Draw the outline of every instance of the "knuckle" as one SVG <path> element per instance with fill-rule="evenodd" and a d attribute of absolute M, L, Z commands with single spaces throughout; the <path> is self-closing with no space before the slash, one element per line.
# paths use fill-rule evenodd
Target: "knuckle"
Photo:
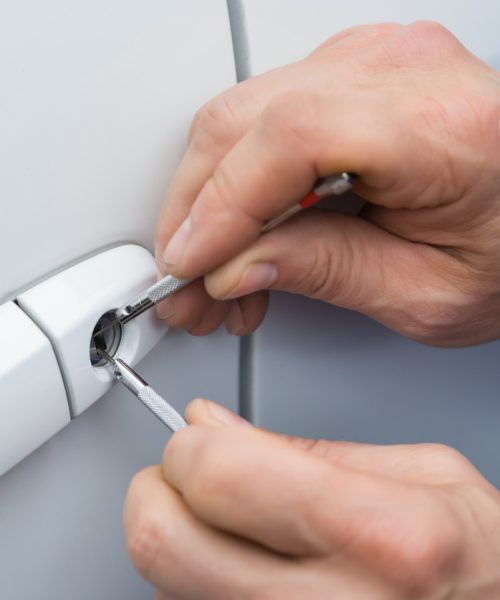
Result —
<path fill-rule="evenodd" d="M 374 26 L 370 25 L 355 25 L 340 31 L 325 40 L 312 52 L 310 56 L 314 56 L 326 53 L 330 56 L 332 49 L 334 54 L 338 48 L 339 42 L 343 42 L 352 40 L 352 38 L 357 38 L 364 35 Z"/>
<path fill-rule="evenodd" d="M 414 22 L 395 31 L 395 35 L 385 37 L 383 43 L 374 45 L 369 49 L 368 53 L 364 53 L 359 57 L 360 63 L 370 70 L 381 71 L 404 69 L 409 66 L 436 68 L 442 63 L 446 63 L 459 50 L 463 51 L 463 47 L 449 30 L 438 22 L 423 20 Z"/>
<path fill-rule="evenodd" d="M 214 145 L 225 147 L 233 144 L 235 140 L 241 132 L 241 121 L 237 116 L 237 111 L 235 105 L 234 95 L 229 93 L 224 93 L 214 98 L 205 104 L 198 110 L 193 119 L 189 133 L 188 140 L 204 151 L 213 148 Z"/>
<path fill-rule="evenodd" d="M 441 513 L 416 534 L 414 539 L 406 550 L 400 553 L 401 568 L 408 574 L 408 587 L 412 590 L 425 592 L 431 586 L 438 585 L 449 570 L 450 566 L 457 560 L 459 549 L 459 533 L 456 528 L 451 526 L 450 520 L 445 514 Z"/>
<path fill-rule="evenodd" d="M 381 23 L 365 26 L 367 33 L 370 33 L 370 37 L 376 36 L 374 37 L 384 36 L 390 34 L 403 28 L 402 24 L 395 22 L 383 22 Z"/>
<path fill-rule="evenodd" d="M 337 44 L 339 42 L 346 39 L 346 38 L 350 38 L 354 35 L 362 34 L 372 27 L 372 25 L 356 25 L 347 28 L 336 33 L 328 38 L 319 45 L 310 55 L 314 55 Z"/>
<path fill-rule="evenodd" d="M 318 235 L 311 249 L 309 266 L 302 285 L 311 297 L 321 299 L 340 306 L 347 306 L 353 308 L 361 308 L 364 300 L 366 285 L 372 275 L 368 270 L 371 263 L 368 249 L 364 247 L 364 243 L 352 228 L 352 222 L 337 215 L 332 218 L 325 218 L 321 226 L 328 228 L 324 236 Z M 335 253 L 331 245 L 324 242 L 330 232 L 329 225 L 333 225 L 338 242 L 335 246 Z M 304 215 L 304 217 L 313 219 L 315 215 Z"/>
<path fill-rule="evenodd" d="M 402 48 L 408 57 L 419 58 L 429 56 L 435 64 L 446 61 L 454 55 L 455 51 L 463 50 L 463 48 L 456 38 L 448 29 L 438 22 L 430 20 L 419 20 L 408 25 L 402 38 Z"/>
<path fill-rule="evenodd" d="M 134 565 L 144 578 L 149 579 L 155 567 L 156 559 L 162 546 L 162 529 L 161 524 L 153 511 L 149 510 L 137 510 L 127 529 L 127 536 L 126 540 L 128 553 Z M 134 494 L 138 488 L 142 486 L 140 473 L 132 479 L 129 494 Z"/>
<path fill-rule="evenodd" d="M 326 297 L 332 297 L 332 288 L 337 288 L 342 287 L 342 282 L 344 279 L 342 276 L 342 269 L 333 269 L 332 257 L 328 249 L 321 245 L 314 247 L 314 251 L 311 255 L 311 268 L 308 275 L 310 292 L 311 297 L 322 299 Z"/>
<path fill-rule="evenodd" d="M 394 31 L 403 28 L 401 24 L 393 22 L 382 22 L 382 23 L 367 25 L 358 25 L 350 27 L 337 33 L 326 40 L 310 55 L 313 56 L 331 50 L 330 55 L 339 53 L 341 47 L 344 52 L 352 52 L 367 43 L 377 40 L 382 37 L 392 34 Z"/>
<path fill-rule="evenodd" d="M 153 515 L 146 513 L 137 517 L 127 539 L 127 544 L 128 552 L 133 564 L 145 579 L 150 579 L 161 544 L 161 538 L 159 524 Z"/>
<path fill-rule="evenodd" d="M 435 347 L 459 346 L 462 342 L 462 337 L 467 340 L 468 328 L 463 328 L 463 314 L 453 306 L 445 303 L 424 302 L 414 307 L 408 319 L 402 326 L 400 330 L 403 334 L 422 344 Z"/>
<path fill-rule="evenodd" d="M 447 339 L 453 329 L 458 326 L 459 313 L 451 304 L 434 301 L 422 300 L 412 304 L 412 309 L 407 320 L 402 329 L 404 334 L 413 339 L 421 343 L 429 345 L 440 345 L 442 341 Z"/>
<path fill-rule="evenodd" d="M 240 173 L 228 168 L 222 162 L 215 170 L 212 176 L 205 185 L 204 194 L 206 198 L 210 198 L 211 202 L 210 208 L 211 212 L 225 214 L 227 210 L 236 206 L 234 200 L 241 188 L 241 184 L 239 179 Z"/>
<path fill-rule="evenodd" d="M 451 447 L 441 443 L 426 443 L 421 446 L 424 451 L 430 455 L 433 459 L 437 459 L 451 463 L 461 462 L 465 459 L 464 455 L 457 450 Z"/>
<path fill-rule="evenodd" d="M 406 555 L 408 565 L 413 571 L 417 586 L 425 585 L 430 580 L 438 584 L 449 571 L 450 566 L 456 563 L 460 551 L 461 541 L 461 536 L 458 524 L 445 512 L 444 508 L 440 508 L 434 516 L 428 520 L 427 526 L 423 528 L 423 532 L 418 535 L 412 549 L 415 554 L 411 557 Z"/>
<path fill-rule="evenodd" d="M 450 346 L 459 345 L 471 335 L 472 317 L 475 304 L 474 293 L 465 287 L 468 285 L 466 275 L 461 266 L 455 266 L 455 260 L 436 263 L 433 255 L 421 255 L 429 267 L 429 276 L 427 284 L 416 288 L 412 282 L 408 282 L 407 293 L 403 310 L 404 317 L 401 321 L 400 332 L 421 343 L 433 346 Z"/>
<path fill-rule="evenodd" d="M 437 21 L 423 19 L 412 22 L 408 26 L 408 30 L 425 41 L 431 41 L 435 40 L 439 41 L 444 39 L 448 40 L 455 39 L 453 35 L 447 28 Z"/>
<path fill-rule="evenodd" d="M 386 519 L 380 518 L 377 524 L 370 528 L 370 555 L 378 557 L 379 564 L 393 580 L 396 586 L 418 597 L 426 597 L 444 582 L 451 569 L 459 559 L 463 540 L 458 521 L 445 505 L 434 498 L 430 501 L 427 494 L 416 499 L 414 515 L 419 516 L 415 520 L 409 521 L 407 516 L 396 517 L 390 514 Z"/>
<path fill-rule="evenodd" d="M 313 262 L 310 274 L 311 280 L 311 296 L 320 299 L 326 299 L 332 303 L 342 306 L 350 306 L 354 307 L 358 294 L 356 281 L 351 275 L 352 259 L 349 244 L 344 244 L 341 254 L 335 260 L 328 248 L 317 247 L 312 257 Z"/>
<path fill-rule="evenodd" d="M 467 458 L 459 451 L 447 445 L 436 443 L 429 443 L 419 446 L 421 452 L 432 467 L 434 471 L 439 471 L 446 474 L 451 477 L 458 476 L 469 470 L 471 465 Z"/>
<path fill-rule="evenodd" d="M 291 444 L 293 446 L 301 450 L 324 457 L 329 457 L 331 453 L 332 442 L 321 439 L 315 439 L 305 438 L 294 436 L 288 436 L 288 440 Z"/>

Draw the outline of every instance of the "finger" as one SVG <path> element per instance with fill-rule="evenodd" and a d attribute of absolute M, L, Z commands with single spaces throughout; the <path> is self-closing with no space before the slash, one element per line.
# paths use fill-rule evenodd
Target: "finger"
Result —
<path fill-rule="evenodd" d="M 157 307 L 157 313 L 160 318 L 167 326 L 183 328 L 193 335 L 206 335 L 214 331 L 224 322 L 229 333 L 236 335 L 246 335 L 256 329 L 264 318 L 268 304 L 268 292 L 259 292 L 238 301 L 231 301 L 225 302 L 215 301 L 206 291 L 203 281 L 201 279 L 160 302 Z"/>
<path fill-rule="evenodd" d="M 238 426 L 249 427 L 252 425 L 240 416 L 222 405 L 206 399 L 198 398 L 189 403 L 185 410 L 185 415 L 189 424 L 196 425 L 203 425 L 216 427 L 225 426 Z"/>
<path fill-rule="evenodd" d="M 230 149 L 255 125 L 262 110 L 275 95 L 297 86 L 297 81 L 302 79 L 300 72 L 304 71 L 300 66 L 290 65 L 241 83 L 217 96 L 200 109 L 194 119 L 191 128 L 188 148 L 168 188 L 156 227 L 155 244 L 157 263 L 160 271 L 167 272 L 168 268 L 163 259 L 163 253 L 167 242 L 187 216 L 197 196 L 220 162 Z"/>
<path fill-rule="evenodd" d="M 202 318 L 209 310 L 215 301 L 206 291 L 203 280 L 199 279 L 185 288 L 168 297 L 157 306 L 157 315 L 163 320 L 166 325 L 173 327 L 181 327 L 188 330 L 191 329 L 200 322 Z"/>
<path fill-rule="evenodd" d="M 274 434 L 300 450 L 319 456 L 340 467 L 364 471 L 369 474 L 392 478 L 412 484 L 444 484 L 466 480 L 478 484 L 484 484 L 484 478 L 476 468 L 458 451 L 442 444 L 378 445 L 343 441 L 317 440 L 281 434 Z M 250 424 L 235 413 L 220 404 L 204 399 L 195 399 L 186 407 L 186 416 L 190 424 L 216 427 L 225 426 L 250 426 Z"/>
<path fill-rule="evenodd" d="M 132 561 L 143 576 L 165 594 L 184 599 L 219 599 L 227 591 L 226 597 L 250 597 L 250 591 L 265 589 L 266 582 L 286 577 L 288 566 L 288 561 L 254 545 L 212 529 L 199 521 L 188 509 L 179 494 L 166 485 L 159 467 L 149 467 L 134 477 L 127 495 L 124 514 L 124 522 L 128 548 Z"/>
<path fill-rule="evenodd" d="M 359 311 L 410 337 L 429 343 L 440 340 L 436 337 L 443 335 L 439 320 L 446 322 L 447 315 L 454 315 L 453 308 L 465 302 L 467 291 L 455 283 L 464 278 L 464 265 L 452 256 L 426 245 L 412 243 L 391 234 L 361 219 L 336 213 L 311 210 L 261 237 L 252 246 L 222 267 L 205 277 L 205 284 L 210 295 L 216 298 L 231 298 L 240 297 L 264 288 L 278 289 L 301 294 Z"/>
<path fill-rule="evenodd" d="M 489 220 L 490 213 L 494 205 L 484 206 L 476 198 L 436 208 L 424 208 L 417 211 L 402 208 L 398 209 L 391 209 L 367 203 L 360 213 L 361 217 L 387 231 L 411 241 L 419 242 L 441 247 L 454 252 L 464 261 L 474 263 L 470 259 L 482 254 L 482 250 L 488 241 L 489 234 L 486 229 L 481 229 Z M 480 213 L 482 218 L 477 219 Z"/>
<path fill-rule="evenodd" d="M 245 90 L 237 86 L 213 99 L 200 109 L 194 119 L 191 127 L 189 144 L 185 154 L 169 185 L 156 227 L 155 244 L 158 267 L 161 272 L 165 271 L 162 255 L 167 241 L 183 220 L 189 211 L 192 203 L 220 160 L 249 127 L 254 119 L 258 106 L 253 107 L 250 102 L 245 102 Z"/>
<path fill-rule="evenodd" d="M 402 500 L 412 508 L 416 502 L 409 489 L 388 478 L 375 478 L 369 475 L 335 466 L 319 456 L 304 452 L 273 435 L 250 427 L 210 427 L 193 425 L 173 435 L 165 450 L 163 468 L 166 481 L 181 493 L 185 501 L 196 516 L 207 524 L 254 541 L 278 552 L 302 556 L 316 556 L 339 550 L 351 543 L 353 535 L 360 536 L 366 522 L 375 517 L 374 510 L 382 520 L 390 519 L 395 510 L 394 502 Z"/>
<path fill-rule="evenodd" d="M 243 314 L 240 304 L 237 299 L 230 302 L 230 309 L 226 318 L 225 323 L 226 328 L 227 332 L 233 335 L 236 335 L 244 329 L 246 325 Z"/>
<path fill-rule="evenodd" d="M 196 324 L 192 327 L 187 329 L 190 334 L 196 336 L 204 336 L 209 334 L 216 330 L 224 321 L 229 313 L 231 304 L 230 302 L 212 301 L 211 305 Z"/>
<path fill-rule="evenodd" d="M 388 114 L 387 107 L 380 107 L 380 115 L 376 121 L 371 118 L 381 100 L 377 97 L 366 99 L 363 95 L 331 98 L 315 95 L 289 94 L 275 99 L 264 112 L 259 122 L 227 153 L 201 191 L 193 205 L 189 216 L 170 241 L 164 256 L 165 261 L 176 276 L 193 277 L 209 271 L 240 251 L 256 239 L 264 222 L 297 202 L 309 191 L 316 178 L 340 171 L 355 171 L 367 182 L 388 185 L 388 174 L 401 164 L 402 149 L 390 133 L 396 129 L 393 114 Z"/>
<path fill-rule="evenodd" d="M 375 25 L 357 25 L 338 32 L 321 44 L 311 55 L 323 55 L 334 56 L 337 60 L 343 54 L 347 54 L 351 55 L 370 45 L 376 41 L 401 30 L 404 26 L 397 23 L 388 22 Z"/>
<path fill-rule="evenodd" d="M 217 96 L 200 109 L 194 119 L 190 131 L 188 148 L 169 186 L 157 224 L 155 245 L 158 264 L 161 271 L 166 272 L 162 254 L 167 242 L 187 216 L 198 194 L 221 160 L 234 145 L 254 126 L 263 110 L 273 98 L 289 91 L 308 87 L 313 90 L 316 86 L 318 76 L 314 61 L 306 60 L 279 68 L 241 83 L 227 91 Z M 330 57 L 333 53 L 337 59 L 342 54 L 349 54 L 378 38 L 389 35 L 397 25 L 387 23 L 374 26 L 362 26 L 348 29 L 332 37 L 316 50 L 313 54 L 321 53 L 327 48 Z"/>
<path fill-rule="evenodd" d="M 356 443 L 341 441 L 315 440 L 291 436 L 283 436 L 289 443 L 305 451 L 321 456 L 333 464 L 346 468 L 360 470 L 370 474 L 393 478 L 399 481 L 415 484 L 433 485 L 438 484 L 446 484 L 466 481 L 484 486 L 485 480 L 478 470 L 458 451 L 450 447 L 439 444 L 383 445 Z"/>
<path fill-rule="evenodd" d="M 260 291 L 232 301 L 230 311 L 225 321 L 226 329 L 230 334 L 239 336 L 246 335 L 254 331 L 263 322 L 268 307 L 269 299 L 269 295 L 267 291 Z"/>

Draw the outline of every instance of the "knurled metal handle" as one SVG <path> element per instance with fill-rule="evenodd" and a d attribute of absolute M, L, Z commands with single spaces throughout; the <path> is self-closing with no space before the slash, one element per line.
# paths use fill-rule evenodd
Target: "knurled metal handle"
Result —
<path fill-rule="evenodd" d="M 149 287 L 146 291 L 146 293 L 153 303 L 156 304 L 165 298 L 179 290 L 185 287 L 192 282 L 192 279 L 179 279 L 169 275 L 168 275 Z"/>
<path fill-rule="evenodd" d="M 180 414 L 161 397 L 154 389 L 149 386 L 147 386 L 137 392 L 137 396 L 145 406 L 155 414 L 159 420 L 163 422 L 172 432 L 176 431 L 187 426 L 187 423 Z"/>

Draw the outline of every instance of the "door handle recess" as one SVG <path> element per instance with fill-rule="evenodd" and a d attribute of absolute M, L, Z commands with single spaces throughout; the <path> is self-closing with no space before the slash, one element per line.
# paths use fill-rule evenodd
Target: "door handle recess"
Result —
<path fill-rule="evenodd" d="M 90 351 L 93 332 L 106 314 L 136 295 L 155 281 L 157 270 L 153 256 L 145 249 L 136 245 L 124 245 L 104 252 L 69 268 L 59 273 L 20 295 L 17 300 L 21 307 L 43 331 L 50 340 L 56 354 L 65 384 L 72 416 L 77 416 L 106 392 L 112 385 L 113 379 L 109 369 L 100 367 L 98 361 L 92 360 Z M 110 342 L 110 349 L 129 364 L 135 365 L 156 345 L 165 333 L 165 329 L 151 309 L 127 324 L 118 332 L 109 331 L 109 335 L 116 334 L 114 341 Z"/>

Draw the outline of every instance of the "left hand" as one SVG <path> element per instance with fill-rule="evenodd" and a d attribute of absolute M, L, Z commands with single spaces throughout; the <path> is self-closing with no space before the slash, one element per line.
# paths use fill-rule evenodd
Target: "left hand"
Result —
<path fill-rule="evenodd" d="M 156 600 L 179 599 L 277 599 L 394 600 L 398 599 L 473 600 L 500 598 L 500 494 L 460 453 L 441 445 L 379 446 L 289 438 L 254 428 L 232 413 L 206 400 L 196 400 L 188 407 L 187 418 L 192 425 L 176 433 L 167 446 L 161 466 L 147 468 L 133 479 L 125 505 L 125 526 L 129 552 L 138 570 L 158 588 Z"/>
<path fill-rule="evenodd" d="M 194 335 L 205 335 L 224 322 L 230 334 L 245 335 L 256 329 L 266 313 L 269 289 L 296 293 L 360 312 L 419 342 L 441 346 L 471 345 L 500 338 L 500 127 L 500 74 L 474 56 L 448 31 L 437 23 L 423 21 L 404 26 L 392 23 L 357 26 L 334 35 L 306 58 L 241 83 L 211 100 L 198 113 L 191 128 L 188 148 L 171 182 L 156 231 L 156 258 L 161 272 L 184 278 L 205 276 L 158 305 L 158 314 L 171 326 L 181 326 Z M 358 176 L 353 189 L 368 202 L 359 217 L 318 210 L 308 211 L 260 237 L 262 224 L 296 204 L 310 189 L 316 179 L 340 171 L 354 172 Z"/>

